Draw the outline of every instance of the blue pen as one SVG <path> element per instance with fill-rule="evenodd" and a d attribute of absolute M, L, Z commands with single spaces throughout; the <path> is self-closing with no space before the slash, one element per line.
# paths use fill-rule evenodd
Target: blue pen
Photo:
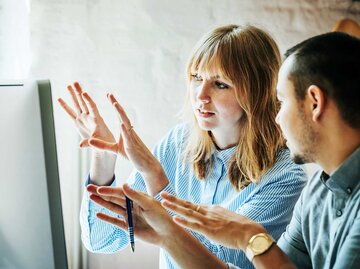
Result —
<path fill-rule="evenodd" d="M 127 196 L 126 198 L 126 207 L 128 219 L 128 229 L 130 241 L 132 251 L 133 253 L 135 249 L 134 234 L 133 227 L 132 210 L 132 200 L 130 200 Z"/>

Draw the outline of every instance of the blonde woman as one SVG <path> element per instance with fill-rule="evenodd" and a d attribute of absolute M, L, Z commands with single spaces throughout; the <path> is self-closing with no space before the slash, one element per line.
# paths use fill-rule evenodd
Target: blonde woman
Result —
<path fill-rule="evenodd" d="M 136 133 L 124 110 L 112 94 L 107 96 L 121 117 L 121 135 L 117 143 L 103 121 L 94 103 L 87 93 L 83 92 L 78 83 L 68 87 L 73 99 L 75 110 L 71 109 L 63 100 L 59 99 L 60 104 L 74 120 L 83 138 L 80 146 L 93 146 L 94 150 L 89 178 L 86 183 L 101 186 L 115 184 L 114 171 L 116 153 L 127 157 L 133 164 L 135 168 L 128 181 L 132 188 L 145 192 L 160 200 L 160 192 L 165 191 L 178 197 L 198 204 L 211 205 L 218 205 L 250 218 L 264 226 L 274 239 L 278 239 L 290 220 L 293 208 L 305 183 L 305 174 L 301 167 L 292 162 L 279 128 L 275 122 L 275 116 L 278 110 L 275 87 L 281 60 L 276 43 L 264 30 L 251 26 L 242 27 L 235 25 L 228 25 L 215 29 L 204 36 L 196 46 L 190 58 L 187 68 L 188 81 L 187 104 L 192 116 L 192 123 L 181 124 L 172 129 L 155 147 L 152 154 L 146 147 Z M 96 194 L 96 186 L 88 186 L 91 197 L 85 191 L 81 213 L 82 241 L 91 252 L 113 253 L 126 247 L 130 243 L 122 225 L 112 225 L 101 220 L 107 220 L 107 214 L 119 219 L 119 223 L 125 224 L 121 217 L 126 215 L 122 201 L 114 199 L 113 213 L 91 201 L 104 205 Z M 253 267 L 242 251 L 224 247 L 209 240 L 202 235 L 192 232 L 193 236 L 219 260 L 245 268 Z M 178 261 L 174 261 L 165 248 L 160 251 L 160 268 L 179 268 Z M 135 219 L 135 235 L 139 238 L 158 245 L 157 237 L 150 238 L 143 230 L 145 224 L 139 219 Z M 91 120 L 95 125 L 94 130 L 90 130 L 87 124 Z"/>

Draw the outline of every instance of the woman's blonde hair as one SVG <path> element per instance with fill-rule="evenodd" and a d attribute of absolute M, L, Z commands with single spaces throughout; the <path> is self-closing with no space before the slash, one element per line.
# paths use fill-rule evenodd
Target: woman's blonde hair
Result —
<path fill-rule="evenodd" d="M 278 151 L 285 145 L 280 129 L 274 121 L 278 110 L 278 104 L 276 98 L 276 89 L 277 77 L 281 62 L 280 54 L 277 45 L 271 36 L 264 31 L 254 26 L 241 27 L 237 25 L 228 25 L 215 29 L 204 36 L 196 46 L 187 66 L 188 81 L 191 82 L 193 73 L 210 71 L 214 66 L 223 75 L 232 82 L 236 90 L 235 95 L 238 102 L 244 112 L 239 125 L 241 133 L 235 154 L 231 158 L 227 171 L 230 182 L 236 190 L 241 190 L 252 182 L 257 183 L 265 172 L 274 165 Z M 191 131 L 189 140 L 184 152 L 186 159 L 192 163 L 195 174 L 200 179 L 205 179 L 212 169 L 212 154 L 215 147 L 210 132 L 200 129 L 193 114 L 194 130 Z"/>

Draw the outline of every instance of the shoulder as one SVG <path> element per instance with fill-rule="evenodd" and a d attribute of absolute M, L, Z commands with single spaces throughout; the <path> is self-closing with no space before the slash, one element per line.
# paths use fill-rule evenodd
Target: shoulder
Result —
<path fill-rule="evenodd" d="M 159 159 L 164 159 L 164 158 L 168 159 L 170 156 L 179 155 L 181 154 L 181 152 L 186 144 L 187 139 L 189 135 L 190 124 L 188 123 L 181 123 L 172 128 L 155 146 L 154 150 L 153 151 L 154 155 Z"/>
<path fill-rule="evenodd" d="M 184 143 L 184 141 L 186 141 L 189 135 L 190 131 L 190 123 L 186 122 L 185 123 L 181 123 L 175 126 L 167 132 L 167 134 L 161 139 L 159 144 L 164 144 L 162 143 L 170 144 L 174 144 L 177 146 L 178 146 Z"/>
<path fill-rule="evenodd" d="M 277 152 L 277 156 L 275 166 L 285 166 L 302 167 L 299 165 L 295 164 L 291 158 L 290 150 L 286 148 L 283 148 Z"/>
<path fill-rule="evenodd" d="M 289 149 L 281 149 L 277 154 L 276 161 L 272 168 L 269 169 L 265 174 L 263 180 L 267 181 L 271 179 L 272 182 L 280 181 L 282 182 L 286 181 L 290 183 L 298 182 L 303 186 L 307 180 L 307 176 L 305 170 L 301 165 L 295 164 L 291 158 Z"/>
<path fill-rule="evenodd" d="M 178 124 L 171 129 L 168 133 L 168 136 L 174 137 L 183 138 L 188 136 L 190 132 L 191 124 L 188 122 L 184 122 L 179 124 Z"/>
<path fill-rule="evenodd" d="M 309 200 L 309 199 L 313 200 L 315 197 L 320 195 L 320 196 L 324 195 L 322 193 L 328 194 L 328 190 L 322 182 L 321 179 L 321 175 L 323 171 L 321 169 L 317 171 L 316 171 L 312 177 L 308 181 L 303 191 L 302 198 L 302 200 Z"/>

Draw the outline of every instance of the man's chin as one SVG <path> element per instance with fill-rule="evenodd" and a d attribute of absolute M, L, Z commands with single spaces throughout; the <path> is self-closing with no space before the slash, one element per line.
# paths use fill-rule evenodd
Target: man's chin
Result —
<path fill-rule="evenodd" d="M 301 164 L 299 165 L 304 164 L 307 163 L 299 156 L 295 156 L 291 159 L 293 160 L 295 164 Z"/>
<path fill-rule="evenodd" d="M 303 156 L 299 154 L 292 154 L 291 157 L 294 163 L 297 164 L 305 164 L 311 162 L 308 159 Z"/>

